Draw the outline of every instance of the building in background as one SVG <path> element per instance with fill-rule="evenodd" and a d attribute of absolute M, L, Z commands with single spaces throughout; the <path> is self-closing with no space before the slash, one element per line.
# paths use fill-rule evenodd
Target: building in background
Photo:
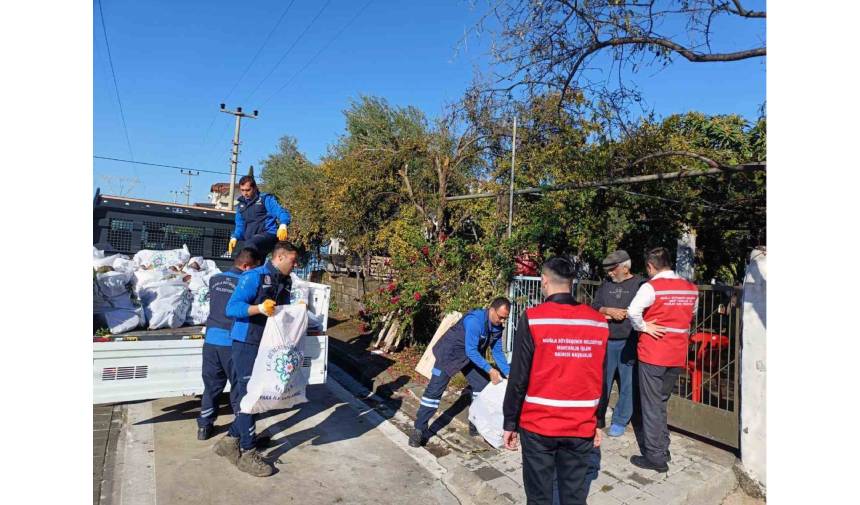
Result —
<path fill-rule="evenodd" d="M 217 209 L 229 209 L 229 203 L 230 183 L 226 182 L 220 182 L 212 185 L 210 189 L 209 198 L 209 203 L 213 205 Z M 234 205 L 236 205 L 238 197 L 240 194 L 238 183 L 234 185 Z"/>

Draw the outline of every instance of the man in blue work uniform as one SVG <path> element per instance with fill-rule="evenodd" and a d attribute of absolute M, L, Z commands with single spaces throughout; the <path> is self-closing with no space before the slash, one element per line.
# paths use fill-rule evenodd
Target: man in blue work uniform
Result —
<path fill-rule="evenodd" d="M 228 245 L 228 253 L 231 254 L 239 240 L 244 240 L 245 247 L 255 247 L 264 259 L 271 251 L 276 242 L 287 240 L 287 226 L 291 221 L 290 213 L 282 207 L 274 195 L 259 192 L 254 177 L 249 175 L 241 178 L 239 182 L 239 189 L 241 193 L 235 213 L 235 228 Z"/>
<path fill-rule="evenodd" d="M 204 387 L 202 398 L 200 415 L 197 420 L 198 424 L 197 440 L 206 440 L 210 438 L 217 415 L 219 395 L 223 392 L 232 370 L 231 362 L 232 340 L 230 333 L 233 323 L 226 315 L 226 306 L 242 273 L 260 265 L 261 259 L 258 251 L 253 248 L 244 248 L 238 255 L 231 269 L 211 277 L 208 284 L 210 313 L 206 321 L 206 329 L 202 355 L 202 376 Z M 235 413 L 239 409 L 231 405 Z"/>
<path fill-rule="evenodd" d="M 490 380 L 497 385 L 509 371 L 509 365 L 502 348 L 502 325 L 509 315 L 511 301 L 501 297 L 493 300 L 488 309 L 476 309 L 469 312 L 455 325 L 444 334 L 433 348 L 433 353 L 436 360 L 432 373 L 432 377 L 421 399 L 413 431 L 409 438 L 409 446 L 420 447 L 429 438 L 428 423 L 438 408 L 440 400 L 452 377 L 459 372 L 463 373 L 472 391 L 472 399 L 476 398 Z M 487 348 L 492 348 L 493 358 L 498 368 L 493 367 L 483 358 Z M 469 434 L 475 437 L 478 433 L 470 422 Z"/>
<path fill-rule="evenodd" d="M 276 305 L 289 305 L 291 281 L 290 274 L 297 261 L 297 250 L 291 243 L 277 242 L 273 249 L 271 259 L 261 266 L 243 274 L 227 304 L 226 315 L 234 320 L 231 331 L 232 349 L 231 403 L 234 407 L 236 415 L 227 435 L 216 444 L 214 451 L 238 466 L 239 470 L 261 478 L 275 473 L 272 464 L 262 459 L 255 446 L 255 415 L 241 413 L 238 406 L 247 392 L 247 385 L 251 376 L 267 317 L 274 315 Z"/>

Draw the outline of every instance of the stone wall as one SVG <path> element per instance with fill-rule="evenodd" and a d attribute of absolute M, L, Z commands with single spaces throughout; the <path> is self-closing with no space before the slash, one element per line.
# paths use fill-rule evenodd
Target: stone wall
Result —
<path fill-rule="evenodd" d="M 375 290 L 386 283 L 358 276 L 354 273 L 346 274 L 335 274 L 328 272 L 322 272 L 319 282 L 331 286 L 331 300 L 330 304 L 333 308 L 331 315 L 338 318 L 347 318 L 356 316 L 362 304 L 365 293 Z"/>
<path fill-rule="evenodd" d="M 757 249 L 752 251 L 744 282 L 743 330 L 741 380 L 741 459 L 749 480 L 757 488 L 755 493 L 748 488 L 743 489 L 750 494 L 766 495 L 766 403 L 766 380 L 767 376 L 766 355 L 766 285 L 767 275 L 766 252 Z"/>

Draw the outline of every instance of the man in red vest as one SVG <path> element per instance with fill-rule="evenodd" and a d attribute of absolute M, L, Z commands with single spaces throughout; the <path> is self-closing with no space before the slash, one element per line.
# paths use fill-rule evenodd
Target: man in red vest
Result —
<path fill-rule="evenodd" d="M 587 495 L 586 477 L 593 448 L 600 445 L 601 433 L 597 428 L 596 413 L 603 386 L 603 365 L 609 333 L 608 325 L 604 316 L 589 306 L 577 303 L 571 295 L 571 285 L 575 272 L 570 260 L 555 256 L 543 264 L 541 271 L 541 289 L 546 298 L 544 302 L 525 311 L 517 326 L 511 368 L 503 406 L 505 447 L 515 451 L 520 439 L 523 447 L 523 482 L 529 505 L 553 504 L 553 479 L 557 476 L 560 505 L 585 504 Z"/>
<path fill-rule="evenodd" d="M 638 467 L 663 472 L 668 472 L 670 438 L 667 423 L 667 405 L 674 386 L 687 361 L 690 328 L 698 303 L 698 291 L 695 285 L 684 279 L 672 270 L 671 256 L 666 248 L 658 247 L 646 253 L 646 271 L 651 280 L 642 285 L 627 309 L 627 313 L 634 329 L 640 332 L 637 350 L 639 363 L 638 375 L 639 399 L 641 406 L 640 419 L 634 425 L 642 456 L 632 456 L 630 462 Z"/>

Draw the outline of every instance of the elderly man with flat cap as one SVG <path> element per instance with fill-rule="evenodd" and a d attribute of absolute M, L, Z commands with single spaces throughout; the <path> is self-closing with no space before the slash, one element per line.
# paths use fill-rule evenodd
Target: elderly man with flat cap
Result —
<path fill-rule="evenodd" d="M 602 266 L 608 277 L 600 286 L 593 299 L 592 307 L 604 315 L 609 325 L 610 333 L 604 365 L 604 377 L 602 394 L 597 413 L 598 427 L 605 428 L 605 417 L 614 378 L 618 371 L 618 399 L 613 411 L 610 427 L 607 434 L 614 437 L 623 435 L 633 413 L 633 378 L 637 355 L 637 335 L 627 317 L 627 308 L 645 279 L 637 275 L 631 273 L 631 259 L 625 250 L 617 250 L 608 255 L 602 262 Z"/>

